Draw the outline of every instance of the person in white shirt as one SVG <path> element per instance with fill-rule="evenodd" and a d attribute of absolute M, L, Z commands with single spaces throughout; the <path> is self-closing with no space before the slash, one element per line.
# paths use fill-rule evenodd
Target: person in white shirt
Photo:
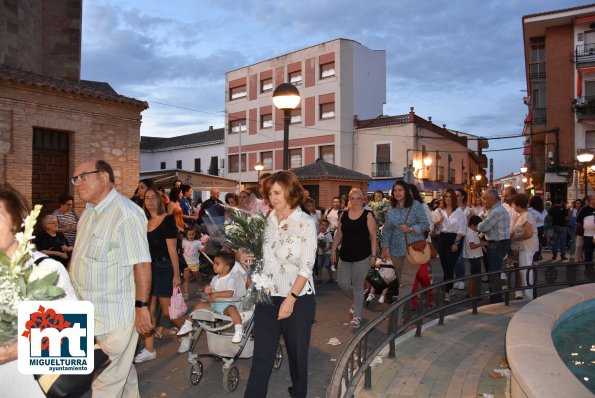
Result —
<path fill-rule="evenodd" d="M 478 224 L 483 220 L 478 216 L 474 215 L 470 217 L 465 239 L 462 257 L 470 263 L 470 271 L 472 275 L 481 273 L 481 264 L 483 256 L 483 250 L 482 248 L 487 246 L 487 242 L 482 242 L 478 235 Z M 478 277 L 471 279 L 468 288 L 468 295 L 471 297 L 475 297 L 480 294 L 481 282 L 481 278 Z"/>
<path fill-rule="evenodd" d="M 537 251 L 534 255 L 533 261 L 536 262 L 542 260 L 541 252 L 542 248 L 545 226 L 544 228 L 546 217 L 548 216 L 548 212 L 544 208 L 544 204 L 543 199 L 539 196 L 536 195 L 530 198 L 528 211 L 532 214 L 535 219 L 538 233 L 538 240 L 539 246 Z M 581 241 L 582 244 L 582 238 Z"/>
<path fill-rule="evenodd" d="M 528 206 L 529 200 L 527 195 L 521 193 L 515 196 L 514 203 L 514 208 L 517 213 L 514 227 L 511 236 L 511 242 L 516 242 L 520 243 L 519 248 L 519 263 L 521 278 L 521 286 L 525 287 L 533 284 L 534 273 L 529 270 L 532 264 L 534 253 L 538 250 L 539 246 L 536 221 L 532 214 L 528 210 Z M 523 298 L 525 294 L 525 290 L 515 292 L 515 298 Z"/>
<path fill-rule="evenodd" d="M 339 218 L 343 212 L 341 208 L 341 202 L 339 197 L 334 197 L 332 200 L 332 207 L 326 210 L 323 216 L 325 218 L 329 221 L 330 225 L 330 233 L 334 234 L 339 224 Z"/>
<path fill-rule="evenodd" d="M 438 252 L 443 271 L 443 281 L 453 280 L 455 264 L 463 248 L 463 240 L 466 233 L 467 224 L 467 220 L 463 212 L 458 206 L 457 197 L 453 189 L 449 188 L 444 190 L 440 206 L 434 213 L 434 223 L 440 223 L 440 228 L 438 238 Z M 447 294 L 445 300 L 449 302 L 451 294 L 455 293 L 451 291 L 453 287 L 452 283 L 446 286 Z"/>
<path fill-rule="evenodd" d="M 473 215 L 471 207 L 467 206 L 467 193 L 463 188 L 459 188 L 455 190 L 457 198 L 457 202 L 459 205 L 459 207 L 463 212 L 466 218 L 467 223 L 472 215 Z M 465 264 L 462 253 L 457 260 L 455 267 L 455 277 L 460 278 L 465 276 Z M 465 290 L 465 281 L 454 282 L 454 288 L 460 290 Z"/>
<path fill-rule="evenodd" d="M 200 275 L 199 271 L 200 265 L 200 252 L 205 249 L 200 241 L 196 237 L 197 233 L 195 229 L 193 228 L 187 230 L 185 239 L 183 239 L 182 244 L 183 257 L 187 265 L 183 272 L 184 278 L 184 299 L 189 300 L 189 286 L 190 274 L 192 273 L 198 284 L 200 284 Z"/>

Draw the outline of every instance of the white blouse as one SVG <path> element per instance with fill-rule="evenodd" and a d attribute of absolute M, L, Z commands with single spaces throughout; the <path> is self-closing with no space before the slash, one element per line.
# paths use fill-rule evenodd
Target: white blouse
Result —
<path fill-rule="evenodd" d="M 463 236 L 466 234 L 467 224 L 467 218 L 462 210 L 458 207 L 455 211 L 448 215 L 445 209 L 438 208 L 434 211 L 434 215 L 437 220 L 440 216 L 442 219 L 440 225 L 440 233 L 455 233 Z"/>
<path fill-rule="evenodd" d="M 298 275 L 303 276 L 309 280 L 298 295 L 315 294 L 312 273 L 315 260 L 317 245 L 317 233 L 313 219 L 297 206 L 288 217 L 279 223 L 276 214 L 276 210 L 272 210 L 266 220 L 263 250 L 264 265 L 263 272 L 274 284 L 274 288 L 269 295 L 287 297 Z"/>

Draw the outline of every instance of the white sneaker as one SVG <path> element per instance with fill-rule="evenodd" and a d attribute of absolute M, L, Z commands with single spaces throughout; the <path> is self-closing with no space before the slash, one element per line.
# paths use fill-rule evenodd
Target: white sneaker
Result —
<path fill-rule="evenodd" d="M 193 328 L 192 323 L 190 320 L 185 320 L 185 322 L 177 333 L 178 336 L 182 336 L 187 334 L 192 331 Z"/>
<path fill-rule="evenodd" d="M 235 331 L 231 341 L 232 343 L 237 344 L 241 342 L 243 335 L 243 330 L 242 325 L 238 325 L 235 327 Z"/>
<path fill-rule="evenodd" d="M 139 354 L 134 357 L 134 363 L 141 363 L 156 359 L 156 352 L 150 352 L 144 348 L 143 349 Z"/>
<path fill-rule="evenodd" d="M 460 290 L 464 290 L 465 288 L 465 283 L 462 281 L 458 281 L 460 282 L 455 282 L 453 285 L 454 289 Z"/>
<path fill-rule="evenodd" d="M 332 265 L 334 266 L 331 266 L 331 270 L 332 272 L 336 272 L 336 266 Z"/>
<path fill-rule="evenodd" d="M 381 304 L 385 302 L 385 296 L 383 295 L 381 295 L 378 300 L 378 304 L 379 303 Z"/>
<path fill-rule="evenodd" d="M 180 340 L 180 346 L 178 350 L 178 353 L 183 353 L 188 352 L 191 346 L 191 341 L 190 336 L 185 336 L 187 337 L 182 337 Z"/>
<path fill-rule="evenodd" d="M 369 294 L 367 297 L 366 301 L 369 302 L 373 301 L 375 297 L 375 295 L 373 294 Z"/>

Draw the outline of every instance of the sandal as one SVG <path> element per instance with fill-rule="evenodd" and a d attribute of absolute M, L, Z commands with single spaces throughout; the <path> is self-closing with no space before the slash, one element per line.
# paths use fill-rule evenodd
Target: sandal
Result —
<path fill-rule="evenodd" d="M 350 327 L 355 328 L 361 327 L 360 326 L 361 322 L 361 318 L 356 318 L 354 317 L 351 321 L 349 325 Z"/>

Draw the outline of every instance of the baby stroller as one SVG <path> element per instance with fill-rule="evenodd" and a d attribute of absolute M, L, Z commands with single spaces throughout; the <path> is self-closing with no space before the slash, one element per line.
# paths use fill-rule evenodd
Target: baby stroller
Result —
<path fill-rule="evenodd" d="M 190 333 L 191 345 L 188 358 L 189 365 L 189 380 L 192 385 L 197 385 L 201 380 L 203 373 L 203 362 L 199 359 L 208 357 L 212 358 L 217 362 L 222 361 L 223 381 L 223 386 L 226 391 L 231 392 L 235 391 L 239 383 L 239 369 L 234 365 L 237 359 L 252 358 L 254 348 L 253 329 L 253 310 L 242 311 L 242 306 L 238 305 L 244 329 L 243 338 L 239 344 L 231 343 L 233 333 L 223 331 L 233 326 L 230 317 L 214 312 L 209 309 L 199 309 L 192 312 L 191 317 L 193 321 L 193 329 Z M 208 353 L 198 353 L 194 352 L 200 337 L 204 332 L 207 336 Z M 280 368 L 283 360 L 283 351 L 279 344 L 273 366 L 276 371 Z M 216 301 L 235 302 L 240 302 L 241 298 L 234 297 L 225 299 L 219 299 Z"/>

